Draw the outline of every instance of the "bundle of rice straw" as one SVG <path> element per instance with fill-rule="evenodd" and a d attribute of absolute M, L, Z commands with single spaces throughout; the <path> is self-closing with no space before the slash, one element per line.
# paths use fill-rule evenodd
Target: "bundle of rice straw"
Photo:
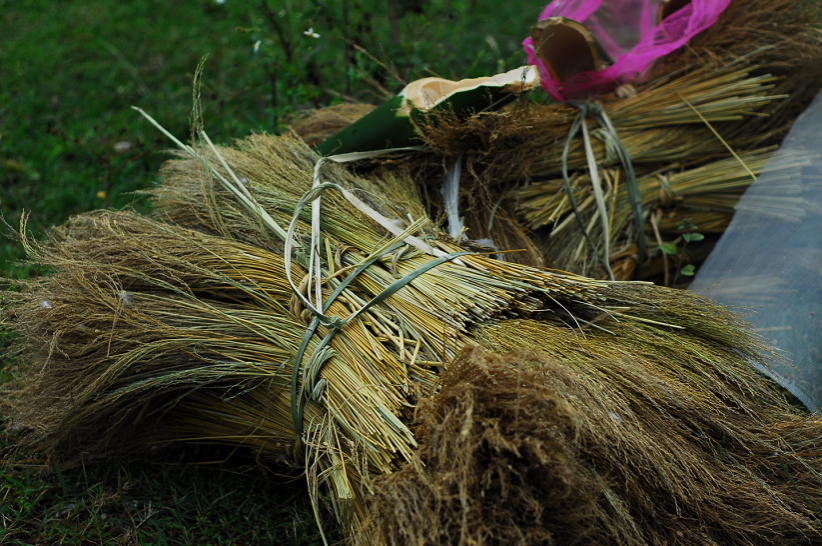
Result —
<path fill-rule="evenodd" d="M 760 145 L 764 137 L 740 132 L 735 126 L 782 96 L 772 94 L 774 78 L 770 75 L 752 76 L 749 69 L 731 66 L 718 70 L 700 69 L 673 78 L 658 80 L 628 98 L 605 102 L 602 109 L 618 135 L 618 142 L 609 130 L 591 125 L 586 143 L 582 135 L 568 140 L 572 125 L 577 119 L 578 109 L 567 105 L 532 106 L 495 116 L 482 116 L 463 122 L 443 123 L 427 132 L 433 147 L 447 157 L 462 156 L 475 178 L 462 177 L 468 190 L 464 201 L 469 235 L 477 229 L 482 236 L 492 238 L 501 249 L 526 239 L 526 230 L 549 229 L 545 237 L 536 237 L 537 255 L 525 256 L 529 263 L 544 263 L 551 267 L 596 276 L 606 275 L 596 256 L 610 255 L 609 265 L 619 279 L 631 279 L 636 266 L 638 238 L 630 177 L 636 176 L 643 218 L 652 234 L 648 211 L 663 210 L 663 216 L 690 217 L 699 228 L 705 224 L 711 214 L 714 224 L 727 225 L 735 202 L 774 148 Z M 513 202 L 524 226 L 517 229 L 509 216 L 496 232 L 493 227 L 501 211 L 511 207 Z M 712 126 L 728 136 L 731 147 L 751 150 L 734 159 L 712 130 Z M 621 144 L 630 158 L 632 172 L 627 172 L 618 151 Z M 600 181 L 591 181 L 589 162 L 596 163 Z M 598 184 L 602 187 L 603 199 L 595 199 Z M 648 247 L 658 254 L 659 240 Z M 569 175 L 567 187 L 563 179 L 563 168 Z M 668 222 L 676 233 L 677 220 Z M 597 243 L 589 245 L 585 234 Z M 508 233 L 520 234 L 513 241 Z M 719 221 L 713 218 L 719 213 L 724 215 Z M 717 195 L 725 201 L 714 202 Z"/>
<path fill-rule="evenodd" d="M 483 113 L 464 119 L 440 117 L 422 129 L 425 142 L 435 154 L 408 156 L 407 163 L 431 199 L 429 214 L 435 217 L 445 208 L 439 197 L 444 167 L 462 163 L 460 207 L 470 239 L 491 239 L 498 249 L 526 249 L 505 258 L 528 265 L 541 265 L 601 278 L 655 277 L 658 270 L 674 268 L 662 249 L 682 242 L 681 224 L 694 225 L 700 234 L 721 233 L 730 220 L 734 203 L 757 174 L 757 166 L 784 136 L 793 121 L 822 86 L 822 43 L 819 39 L 822 8 L 818 3 L 781 0 L 764 5 L 748 0 L 733 0 L 715 25 L 692 40 L 689 46 L 665 59 L 646 82 L 634 89 L 627 86 L 591 102 L 601 106 L 614 131 L 587 120 L 588 137 L 580 133 L 568 139 L 581 110 L 569 104 L 520 104 L 499 113 Z M 636 173 L 626 171 L 619 140 Z M 613 217 L 611 211 L 628 211 L 628 217 Z M 597 179 L 590 177 L 591 165 L 596 163 Z M 563 166 L 569 175 L 567 185 L 562 177 Z M 639 188 L 631 190 L 635 173 Z M 305 129 L 297 123 L 295 130 L 302 135 Z M 675 277 L 666 273 L 665 284 Z"/>
<path fill-rule="evenodd" d="M 699 296 L 643 283 L 602 281 L 506 262 L 464 250 L 437 232 L 407 175 L 385 171 L 364 179 L 337 165 L 324 163 L 298 139 L 254 135 L 230 148 L 216 148 L 207 141 L 163 166 L 163 184 L 153 191 L 153 219 L 128 212 L 97 211 L 75 217 L 40 244 L 21 236 L 32 259 L 53 272 L 50 276 L 16 283 L 18 290 L 5 292 L 1 323 L 16 332 L 11 422 L 27 432 L 22 441 L 67 464 L 175 440 L 223 443 L 255 449 L 261 461 L 304 469 L 312 497 L 326 490 L 350 541 L 366 544 L 766 544 L 804 544 L 822 539 L 822 525 L 813 512 L 821 501 L 819 423 L 789 408 L 778 392 L 749 366 L 775 358 L 737 316 Z"/>

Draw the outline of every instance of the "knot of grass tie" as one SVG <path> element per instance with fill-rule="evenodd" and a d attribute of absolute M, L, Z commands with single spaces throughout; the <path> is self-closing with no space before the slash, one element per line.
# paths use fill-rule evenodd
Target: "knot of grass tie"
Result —
<path fill-rule="evenodd" d="M 325 379 L 318 379 L 322 365 L 335 355 L 329 344 L 334 335 L 349 323 L 375 305 L 379 304 L 424 273 L 441 264 L 477 252 L 463 251 L 447 254 L 436 249 L 427 251 L 433 255 L 432 260 L 396 281 L 352 314 L 344 318 L 326 315 L 330 306 L 335 300 L 357 276 L 384 256 L 419 240 L 404 233 L 399 234 L 379 251 L 375 252 L 361 263 L 343 281 L 333 280 L 339 283 L 325 300 L 321 301 L 322 268 L 319 250 L 319 199 L 326 190 L 333 189 L 346 194 L 351 192 L 334 183 L 318 183 L 306 192 L 297 204 L 285 240 L 285 266 L 286 276 L 294 294 L 311 313 L 313 318 L 304 335 L 295 357 L 291 380 L 291 412 L 296 434 L 295 454 L 300 444 L 303 430 L 303 417 L 306 400 L 311 399 L 319 403 L 325 388 Z M 303 254 L 303 261 L 307 263 L 309 278 L 314 277 L 315 302 L 310 301 L 294 282 L 291 275 L 291 263 L 296 228 L 302 209 L 311 202 L 314 206 L 310 247 Z M 327 332 L 320 342 L 316 345 L 305 363 L 303 362 L 311 340 L 319 326 L 325 327 Z M 319 163 L 315 173 L 315 182 L 319 182 Z M 313 290 L 309 282 L 309 293 Z"/>
<path fill-rule="evenodd" d="M 569 132 L 562 154 L 562 173 L 565 190 L 577 221 L 587 241 L 611 280 L 615 280 L 610 265 L 610 225 L 597 163 L 594 155 L 587 123 L 588 117 L 592 118 L 598 123 L 613 145 L 626 174 L 629 203 L 635 221 L 636 237 L 638 245 L 638 261 L 635 275 L 637 279 L 645 261 L 646 253 L 644 230 L 644 220 L 641 197 L 636 176 L 627 150 L 601 104 L 585 101 L 569 101 L 568 103 L 579 110 Z M 599 251 L 591 236 L 580 211 L 575 198 L 568 173 L 568 157 L 571 144 L 581 130 L 589 174 L 601 222 L 603 235 L 602 255 Z"/>

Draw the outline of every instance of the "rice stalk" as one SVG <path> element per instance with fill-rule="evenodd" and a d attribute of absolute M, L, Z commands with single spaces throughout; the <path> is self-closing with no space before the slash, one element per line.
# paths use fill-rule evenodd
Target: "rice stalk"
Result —
<path fill-rule="evenodd" d="M 725 153 L 724 147 L 712 135 L 699 114 L 712 124 L 726 125 L 757 115 L 758 111 L 775 100 L 784 100 L 788 96 L 770 94 L 775 78 L 768 75 L 752 76 L 750 67 L 736 66 L 732 63 L 723 67 L 710 66 L 655 80 L 636 91 L 634 96 L 622 99 L 602 99 L 604 110 L 620 134 L 632 160 L 638 163 L 672 162 L 688 158 L 709 157 Z M 494 165 L 497 154 L 507 159 L 515 155 L 519 161 L 515 166 L 512 176 L 534 176 L 559 171 L 561 167 L 561 150 L 577 110 L 566 104 L 533 105 L 496 114 L 428 126 L 425 133 L 428 145 L 441 154 L 452 158 L 465 152 L 478 163 L 475 169 L 479 171 Z M 607 165 L 614 162 L 615 156 L 604 137 L 595 132 L 593 141 L 597 162 Z M 569 155 L 569 168 L 585 167 L 584 148 L 581 136 L 572 143 Z M 745 143 L 753 141 L 749 135 L 737 135 Z M 506 178 L 493 180 L 493 184 L 499 185 L 505 182 Z M 697 109 L 698 114 L 691 109 L 683 98 Z M 734 139 L 730 143 L 735 149 L 740 147 Z M 493 149 L 485 149 L 493 143 Z"/>
<path fill-rule="evenodd" d="M 692 167 L 725 157 L 728 151 L 699 117 L 714 127 L 733 150 L 743 152 L 779 143 L 795 117 L 806 107 L 822 85 L 822 43 L 818 38 L 822 22 L 822 8 L 815 3 L 779 0 L 764 7 L 749 0 L 733 0 L 714 26 L 692 39 L 688 46 L 660 61 L 645 84 L 635 89 L 627 85 L 616 95 L 599 97 L 627 148 L 637 170 L 650 172 L 680 161 Z M 533 182 L 551 178 L 560 170 L 562 143 L 578 111 L 566 104 L 522 104 L 501 112 L 480 114 L 464 119 L 442 115 L 423 130 L 429 147 L 436 152 L 433 156 L 407 158 L 405 163 L 416 168 L 418 184 L 425 187 L 432 202 L 430 215 L 435 216 L 443 210 L 438 197 L 444 169 L 458 157 L 464 158 L 460 210 L 465 215 L 470 239 L 492 239 L 497 248 L 526 250 L 506 259 L 539 266 L 554 263 L 553 256 L 544 254 L 543 232 L 534 233 L 531 226 L 521 224 L 513 212 L 519 204 L 511 196 L 511 191 Z M 594 155 L 601 166 L 612 167 L 617 154 L 605 135 L 593 130 Z M 586 167 L 582 141 L 572 142 L 568 163 L 572 170 Z M 711 222 L 715 228 L 727 222 Z"/>
<path fill-rule="evenodd" d="M 659 209 L 665 219 L 660 231 L 675 239 L 681 235 L 679 225 L 687 217 L 702 232 L 721 232 L 731 219 L 735 203 L 751 182 L 750 171 L 756 174 L 760 173 L 773 151 L 773 147 L 742 153 L 741 162 L 734 158 L 723 159 L 697 167 L 686 168 L 680 163 L 638 176 L 639 188 L 646 216 Z M 552 258 L 551 265 L 560 269 L 592 274 L 597 265 L 588 254 L 589 250 L 582 240 L 579 227 L 573 219 L 571 206 L 560 180 L 547 180 L 524 187 L 515 194 L 520 203 L 520 213 L 532 229 L 550 225 L 552 229 L 546 252 Z M 611 205 L 609 216 L 612 249 L 623 249 L 634 244 L 634 230 L 626 229 L 633 220 L 620 168 L 605 169 L 606 180 L 612 182 L 606 199 Z M 594 210 L 590 184 L 587 175 L 581 174 L 572 179 L 574 194 L 580 212 L 592 223 L 588 233 L 597 241 L 603 237 L 602 229 L 592 220 L 599 212 Z M 627 271 L 616 263 L 625 259 L 618 251 L 611 254 L 612 266 Z M 808 163 L 812 157 L 801 154 L 791 160 L 796 164 Z M 656 242 L 648 241 L 649 247 L 657 247 Z M 646 223 L 645 232 L 650 232 L 650 224 Z"/>

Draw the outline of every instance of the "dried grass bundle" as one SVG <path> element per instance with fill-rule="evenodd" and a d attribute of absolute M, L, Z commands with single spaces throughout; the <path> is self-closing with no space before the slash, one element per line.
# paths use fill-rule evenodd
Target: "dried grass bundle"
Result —
<path fill-rule="evenodd" d="M 403 421 L 413 386 L 430 384 L 435 370 L 467 342 L 472 324 L 553 306 L 560 317 L 587 300 L 600 302 L 605 285 L 584 279 L 513 266 L 481 256 L 464 256 L 461 263 L 444 263 L 420 276 L 353 321 L 320 352 L 317 337 L 309 337 L 308 360 L 296 375 L 293 359 L 311 321 L 285 279 L 281 242 L 237 204 L 230 192 L 214 184 L 199 162 L 183 159 L 166 165 L 166 184 L 156 191 L 157 215 L 198 229 L 194 231 L 127 213 L 97 213 L 77 217 L 44 246 L 29 245 L 31 257 L 57 271 L 52 278 L 22 284 L 23 292 L 9 292 L 7 317 L 21 333 L 16 351 L 37 364 L 18 382 L 14 405 L 19 425 L 34 431 L 30 439 L 56 457 L 67 458 L 82 451 L 105 456 L 121 430 L 140 425 L 147 416 L 173 414 L 190 402 L 176 398 L 204 389 L 231 400 L 234 408 L 263 387 L 281 413 L 267 412 L 262 420 L 246 415 L 247 432 L 233 440 L 302 461 L 298 413 L 310 444 L 321 437 L 321 445 L 309 451 L 320 470 L 318 480 L 331 486 L 343 520 L 356 521 L 363 509 L 357 486 L 359 449 L 373 472 L 389 472 L 397 460 L 408 459 L 416 443 Z M 426 230 L 427 218 L 409 219 L 407 233 L 395 238 L 340 198 L 327 196 L 323 216 L 324 299 L 370 257 L 375 259 L 330 306 L 328 313 L 346 319 L 392 284 L 430 262 L 433 258 L 401 243 L 408 234 Z M 277 221 L 289 219 L 301 194 L 310 188 L 316 155 L 293 139 L 255 136 L 236 149 L 223 149 L 221 155 Z M 412 194 L 402 198 L 407 182 L 387 175 L 382 182 L 397 184 L 394 204 L 375 194 L 368 200 L 401 223 L 392 206 L 417 211 Z M 374 184 L 331 167 L 326 176 L 364 195 Z M 191 431 L 186 437 L 225 439 L 224 424 L 202 432 L 187 422 L 173 426 Z M 430 239 L 445 252 L 460 250 L 449 243 Z M 304 270 L 295 265 L 304 291 L 308 285 Z M 306 255 L 297 253 L 297 263 L 305 264 Z M 328 327 L 320 326 L 316 334 L 325 336 Z M 301 393 L 295 410 L 295 385 Z M 320 400 L 325 413 L 316 413 Z"/>
<path fill-rule="evenodd" d="M 727 148 L 746 153 L 780 143 L 796 116 L 807 106 L 822 84 L 822 42 L 819 38 L 822 10 L 818 3 L 782 0 L 763 6 L 748 0 L 734 0 L 713 27 L 694 38 L 687 47 L 661 61 L 647 82 L 634 91 L 624 87 L 617 96 L 598 97 L 613 122 L 637 171 L 646 174 L 703 166 L 730 156 Z M 555 216 L 559 209 L 547 208 L 533 216 L 534 202 L 521 202 L 514 190 L 536 183 L 529 191 L 532 197 L 541 187 L 550 190 L 535 201 L 548 202 L 559 193 L 541 182 L 556 180 L 561 169 L 563 145 L 578 111 L 567 104 L 520 104 L 500 113 L 481 113 L 464 120 L 440 116 L 421 129 L 434 155 L 415 155 L 407 159 L 431 201 L 429 213 L 436 218 L 444 209 L 440 198 L 443 170 L 460 158 L 462 169 L 460 208 L 470 239 L 492 239 L 498 248 L 526 250 L 506 258 L 524 264 L 553 267 L 604 278 L 608 268 L 597 266 L 597 259 L 572 259 L 554 254 L 556 245 L 577 249 L 585 237 L 581 227 L 571 239 L 567 232 L 552 234 L 551 227 L 562 226 L 570 216 Z M 729 220 L 716 209 L 726 210 L 729 196 L 709 187 L 698 200 L 708 203 L 706 211 L 700 206 L 685 207 L 683 201 L 670 195 L 644 206 L 648 219 L 659 210 L 664 217 L 692 218 L 701 232 L 718 232 Z M 630 233 L 617 234 L 628 242 L 606 259 L 610 268 L 630 277 L 637 268 L 638 249 L 659 246 L 650 220 L 643 227 L 634 225 Z M 605 169 L 618 163 L 614 141 L 592 125 L 593 158 Z M 571 172 L 585 170 L 587 164 L 581 136 L 571 142 L 566 165 Z M 615 248 L 608 237 L 591 232 L 601 255 Z M 643 264 L 651 275 L 654 268 L 643 255 Z M 633 263 L 625 263 L 626 256 L 633 256 Z M 723 194 L 721 202 L 710 199 Z"/>
<path fill-rule="evenodd" d="M 741 154 L 740 159 L 730 158 L 687 169 L 682 163 L 676 163 L 638 176 L 638 186 L 643 208 L 649 212 L 648 224 L 645 229 L 651 256 L 661 256 L 663 240 L 681 242 L 682 223 L 686 221 L 698 227 L 700 233 L 721 233 L 731 220 L 736 202 L 753 180 L 751 174 L 759 175 L 775 149 L 771 147 Z M 595 253 L 603 251 L 602 246 L 594 249 L 589 245 L 573 215 L 571 205 L 561 180 L 551 179 L 529 185 L 515 192 L 520 204 L 519 213 L 535 229 L 545 226 L 553 227 L 542 248 L 553 267 L 596 277 L 605 275 Z M 636 241 L 623 168 L 613 167 L 602 170 L 607 186 L 605 197 L 608 205 L 610 262 L 613 271 L 623 280 L 631 278 L 636 266 Z M 601 241 L 604 237 L 589 177 L 583 173 L 570 180 L 578 208 L 594 241 Z M 771 166 L 776 177 L 781 170 L 788 174 L 791 165 L 809 164 L 811 156 L 797 154 L 788 162 Z"/>
<path fill-rule="evenodd" d="M 790 94 L 790 100 L 772 103 L 762 112 L 768 116 L 750 119 L 738 129 L 743 134 L 773 135 L 774 141 L 768 143 L 778 143 L 786 134 L 794 120 L 810 103 L 822 86 L 822 43 L 819 38 L 822 25 L 822 5 L 812 1 L 774 0 L 766 4 L 749 0 L 734 0 L 720 17 L 717 23 L 693 39 L 689 46 L 680 51 L 662 70 L 677 70 L 708 59 L 745 58 L 749 62 L 760 67 L 761 72 L 784 78 L 774 88 L 775 94 Z"/>
<path fill-rule="evenodd" d="M 324 167 L 320 176 L 354 193 L 392 221 L 399 236 L 333 193 L 324 194 L 318 250 L 322 273 L 321 294 L 328 316 L 349 322 L 332 335 L 334 320 L 318 324 L 287 281 L 283 243 L 272 223 L 285 225 L 296 215 L 298 248 L 291 263 L 300 294 L 310 292 L 310 212 L 295 212 L 311 188 L 317 156 L 296 139 L 255 135 L 231 148 L 197 148 L 198 159 L 177 159 L 164 166 L 164 185 L 153 191 L 158 221 L 130 213 L 102 212 L 79 215 L 42 245 L 27 243 L 31 258 L 54 271 L 52 276 L 20 283 L 20 291 L 7 292 L 1 322 L 19 332 L 14 348 L 19 366 L 11 400 L 16 424 L 29 432 L 25 440 L 55 458 L 108 456 L 125 437 L 206 441 L 253 447 L 262 459 L 299 467 L 308 474 L 311 495 L 326 489 L 350 537 L 383 524 L 370 518 L 371 479 L 419 463 L 415 451 L 421 437 L 410 425 L 419 393 L 436 392 L 439 372 L 467 346 L 483 346 L 502 353 L 520 346 L 543 352 L 579 372 L 562 385 L 528 395 L 536 408 L 556 407 L 561 422 L 547 435 L 534 427 L 532 440 L 513 429 L 498 429 L 529 449 L 523 453 L 551 483 L 570 482 L 547 506 L 564 506 L 563 495 L 578 490 L 596 507 L 604 494 L 613 507 L 628 506 L 610 520 L 614 536 L 639 536 L 634 527 L 648 524 L 645 504 L 633 511 L 631 497 L 647 487 L 680 503 L 689 480 L 699 485 L 710 472 L 728 473 L 704 447 L 703 435 L 718 434 L 732 444 L 757 445 L 747 419 L 768 430 L 774 421 L 798 423 L 777 392 L 749 367 L 751 362 L 767 366 L 768 350 L 732 313 L 696 295 L 639 283 L 604 282 L 463 253 L 458 260 L 437 259 L 409 243 L 411 234 L 443 255 L 464 252 L 428 220 L 412 183 L 398 171 L 364 180 L 335 165 Z M 567 443 L 582 423 L 621 450 L 644 445 L 642 464 L 621 466 L 630 489 L 620 489 L 599 469 L 610 490 L 589 474 L 566 475 L 559 461 L 604 449 L 596 443 Z M 774 529 L 797 529 L 809 535 L 820 532 L 793 497 L 756 532 L 765 537 Z M 786 481 L 759 474 L 761 468 L 730 463 L 733 477 L 753 487 L 762 482 L 783 485 L 776 500 L 792 495 Z M 235 178 L 268 213 L 250 213 L 216 176 Z M 810 430 L 796 425 L 781 451 L 816 450 Z M 686 506 L 730 507 L 722 490 L 707 490 Z M 589 418 L 574 417 L 579 389 L 601 399 Z M 602 415 L 605 408 L 636 420 L 636 427 L 619 429 Z M 501 543 L 516 535 L 522 519 L 512 518 L 493 539 Z M 741 496 L 738 510 L 761 506 L 762 499 Z M 803 476 L 799 486 L 815 500 L 818 486 Z M 542 532 L 522 524 L 525 540 L 542 540 Z M 531 490 L 510 493 L 527 504 L 536 493 Z M 682 468 L 694 470 L 703 461 L 697 477 L 679 477 Z M 407 282 L 386 298 L 382 293 L 402 278 Z M 689 410 L 677 414 L 670 404 L 679 399 Z M 502 462 L 492 457 L 489 478 Z M 583 522 L 568 508 L 571 525 Z M 477 519 L 467 508 L 459 517 Z M 482 477 L 483 466 L 469 466 Z M 454 527 L 442 521 L 443 534 Z M 534 503 L 531 513 L 545 512 Z"/>
<path fill-rule="evenodd" d="M 710 122 L 731 149 L 741 152 L 779 143 L 798 114 L 808 105 L 822 85 L 822 41 L 818 40 L 822 20 L 822 7 L 818 3 L 781 0 L 766 6 L 744 0 L 734 0 L 715 25 L 692 40 L 689 46 L 661 63 L 653 77 L 631 98 L 602 97 L 603 104 L 638 170 L 648 172 L 668 170 L 673 162 L 681 162 L 687 167 L 699 167 L 728 155 L 724 145 L 706 126 Z M 474 119 L 456 130 L 464 134 L 443 136 L 435 131 L 428 133 L 438 153 L 450 158 L 464 153 L 466 165 L 464 209 L 477 219 L 468 223 L 474 236 L 486 237 L 492 208 L 512 210 L 521 204 L 510 197 L 510 190 L 537 180 L 557 178 L 563 142 L 576 111 L 557 105 L 525 108 L 500 115 Z M 583 262 L 555 256 L 555 243 L 541 244 L 542 256 L 527 256 L 532 262 L 586 274 L 605 275 L 604 269 L 597 273 L 591 259 Z M 663 215 L 694 216 L 689 209 L 682 210 L 667 198 L 645 204 L 645 211 L 663 210 Z M 614 164 L 614 153 L 608 153 L 608 141 L 595 135 L 592 141 L 596 162 L 606 168 Z M 571 144 L 567 167 L 572 171 L 586 166 L 580 139 Z M 708 188 L 701 200 L 710 203 L 707 212 L 714 213 L 728 203 L 710 201 L 721 191 Z M 520 238 L 542 225 L 525 219 L 525 225 L 515 231 Z M 637 266 L 611 262 L 611 268 L 630 275 Z M 633 241 L 653 231 L 649 221 L 643 229 L 633 229 Z M 676 127 L 675 110 L 696 124 Z M 502 223 L 490 237 L 504 241 L 503 230 L 510 228 Z M 576 239 L 561 238 L 565 247 L 578 247 L 581 228 Z M 610 258 L 624 260 L 625 248 Z M 762 91 L 773 97 L 789 97 L 768 102 Z M 714 227 L 727 223 L 727 218 L 709 223 Z M 706 120 L 694 119 L 696 109 Z M 721 122 L 723 110 L 730 115 Z M 599 237 L 600 253 L 605 245 Z M 648 247 L 657 242 L 651 236 Z M 526 202 L 525 209 L 533 210 Z"/>
<path fill-rule="evenodd" d="M 520 242 L 544 226 L 550 227 L 551 242 L 540 242 L 547 234 L 536 236 L 538 251 L 519 256 L 520 260 L 602 278 L 605 274 L 596 259 L 579 259 L 579 245 L 589 245 L 575 219 L 561 177 L 564 147 L 577 110 L 564 104 L 530 105 L 505 113 L 440 124 L 428 132 L 431 146 L 441 155 L 463 157 L 469 174 L 463 176 L 464 195 L 462 200 L 469 232 L 504 242 L 512 224 L 496 223 L 496 217 L 511 217 L 516 209 L 524 225 L 513 228 Z M 667 213 L 681 205 L 682 195 L 665 184 L 665 177 L 684 168 L 727 170 L 728 146 L 744 151 L 770 139 L 770 135 L 754 135 L 738 131 L 739 124 L 781 96 L 772 95 L 773 77 L 751 75 L 748 69 L 730 67 L 718 70 L 700 69 L 650 84 L 629 98 L 606 101 L 603 105 L 639 177 L 655 181 L 660 198 L 642 202 L 645 210 L 661 208 Z M 603 171 L 611 191 L 617 192 L 613 207 L 619 210 L 629 208 L 628 178 L 619 166 L 618 143 L 605 131 L 589 121 L 590 142 L 594 161 Z M 566 167 L 573 175 L 572 188 L 584 190 L 577 202 L 590 197 L 593 204 L 593 186 L 587 173 L 587 157 L 581 135 L 569 142 Z M 610 238 L 620 238 L 628 243 L 610 243 L 610 250 L 635 244 L 640 232 L 635 226 L 628 231 L 611 232 Z M 589 235 L 603 252 L 603 238 L 593 220 Z M 621 279 L 630 279 L 637 263 L 625 267 L 613 262 L 611 266 L 622 271 Z M 722 191 L 722 184 L 700 186 L 707 199 Z M 554 241 L 561 238 L 563 248 L 577 253 L 573 259 L 556 253 Z M 575 236 L 568 237 L 563 232 L 569 222 L 574 224 Z M 737 168 L 751 183 L 747 167 L 737 163 Z M 708 124 L 727 137 L 724 142 L 715 136 Z M 428 195 L 436 195 L 432 187 Z"/>
<path fill-rule="evenodd" d="M 563 344 L 545 324 L 510 322 L 502 330 L 484 329 L 485 344 L 501 349 L 528 347 L 501 356 L 482 349 L 465 350 L 442 377 L 440 392 L 418 403 L 420 446 L 412 461 L 395 473 L 376 478 L 373 525 L 359 537 L 359 544 L 503 545 L 602 544 L 624 545 L 811 544 L 820 541 L 820 524 L 812 511 L 822 494 L 819 479 L 818 424 L 776 406 L 767 411 L 740 412 L 727 397 L 732 390 L 703 389 L 699 378 L 676 377 L 637 363 L 635 355 L 615 350 L 596 334 Z M 798 456 L 789 445 L 803 437 L 803 448 L 816 453 Z M 803 493 L 784 486 L 788 471 Z M 548 338 L 560 341 L 560 346 L 537 343 Z M 667 340 L 656 340 L 663 351 Z M 781 433 L 790 431 L 790 441 Z"/>

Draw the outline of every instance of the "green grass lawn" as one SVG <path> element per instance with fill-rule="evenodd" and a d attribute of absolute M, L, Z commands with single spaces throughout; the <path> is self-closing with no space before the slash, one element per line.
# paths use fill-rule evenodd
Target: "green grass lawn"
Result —
<path fill-rule="evenodd" d="M 17 230 L 24 210 L 29 216 L 28 229 L 38 238 L 76 213 L 106 207 L 147 210 L 146 201 L 134 192 L 154 185 L 169 143 L 129 107 L 140 105 L 181 140 L 188 140 L 193 74 L 200 59 L 207 54 L 202 91 L 205 124 L 213 141 L 226 142 L 254 131 L 281 131 L 291 112 L 347 99 L 376 102 L 402 88 L 402 82 L 434 74 L 455 79 L 488 75 L 520 66 L 525 60 L 519 44 L 542 7 L 541 2 L 503 2 L 499 0 L 395 0 L 395 26 L 390 23 L 387 0 L 271 0 L 268 5 L 243 0 L 127 1 L 0 0 L 0 209 L 10 232 Z M 182 445 L 150 459 L 129 459 L 64 471 L 45 465 L 36 453 L 13 451 L 14 435 L 4 428 L 0 413 L 0 542 L 6 544 L 321 544 L 303 483 L 268 474 L 240 452 L 220 464 L 209 464 L 229 454 L 220 448 Z M 25 265 L 23 251 L 14 237 L 0 237 L 0 275 L 22 277 L 39 275 L 37 267 Z M 341 538 L 332 523 L 325 529 L 333 543 Z M 352 41 L 362 45 L 368 53 L 354 49 Z"/>
<path fill-rule="evenodd" d="M 187 139 L 193 74 L 200 57 L 208 55 L 202 86 L 206 128 L 213 140 L 223 143 L 255 131 L 278 131 L 289 112 L 347 98 L 372 102 L 400 89 L 402 85 L 368 56 L 345 46 L 344 34 L 362 44 L 377 58 L 388 60 L 393 73 L 408 80 L 436 74 L 457 79 L 492 74 L 499 69 L 513 69 L 525 61 L 519 43 L 540 10 L 539 3 L 521 3 L 520 10 L 498 0 L 397 0 L 398 7 L 405 10 L 397 22 L 400 41 L 393 41 L 384 0 L 348 0 L 348 28 L 341 30 L 340 2 L 270 2 L 272 15 L 287 38 L 284 43 L 259 2 L 198 0 L 171 2 L 85 0 L 70 2 L 0 0 L 0 210 L 8 223 L 17 227 L 22 211 L 30 213 L 30 228 L 36 232 L 62 223 L 73 214 L 102 207 L 146 206 L 133 191 L 153 185 L 168 142 L 129 106 L 140 105 L 179 138 Z M 14 271 L 22 252 L 12 240 L 0 242 L 3 271 Z M 296 60 L 289 64 L 283 42 Z M 304 35 L 310 27 L 320 38 Z"/>
<path fill-rule="evenodd" d="M 199 58 L 209 53 L 205 91 L 207 100 L 206 120 L 213 137 L 223 141 L 246 134 L 250 130 L 272 130 L 266 125 L 258 79 L 247 65 L 251 47 L 222 11 L 202 2 L 53 2 L 46 0 L 28 0 L 22 3 L 0 2 L 0 31 L 4 35 L 0 53 L 0 205 L 7 222 L 16 227 L 23 209 L 31 215 L 31 228 L 37 232 L 64 221 L 73 214 L 102 207 L 145 206 L 132 192 L 153 185 L 167 143 L 129 107 L 136 104 L 151 112 L 176 134 L 185 138 L 191 102 L 191 80 Z M 6 239 L 0 248 L 7 272 L 15 267 L 13 262 L 21 257 L 18 245 Z"/>
<path fill-rule="evenodd" d="M 0 471 L 0 543 L 11 545 L 51 544 L 198 545 L 281 544 L 316 545 L 323 544 L 307 499 L 304 482 L 274 475 L 240 456 L 219 463 L 210 458 L 224 459 L 229 453 L 223 450 L 190 447 L 169 451 L 154 460 L 139 459 L 62 471 L 57 466 L 45 475 L 38 459 L 28 459 L 19 453 L 7 459 Z M 332 544 L 340 539 L 333 523 L 325 526 L 326 536 Z"/>

